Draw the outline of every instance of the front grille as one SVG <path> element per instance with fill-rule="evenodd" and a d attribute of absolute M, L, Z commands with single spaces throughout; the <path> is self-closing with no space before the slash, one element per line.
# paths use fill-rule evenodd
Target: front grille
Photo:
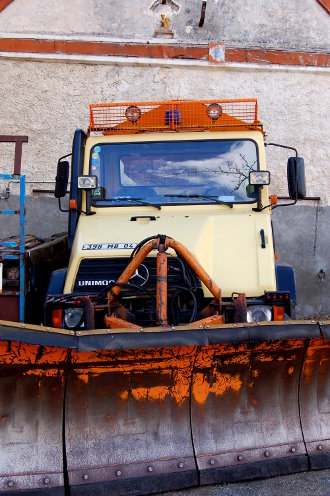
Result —
<path fill-rule="evenodd" d="M 85 294 L 94 294 L 100 292 L 103 288 L 107 286 L 112 282 L 117 280 L 129 263 L 129 257 L 121 257 L 119 258 L 99 258 L 83 259 L 80 264 L 74 286 L 74 292 Z M 184 283 L 182 264 L 177 257 L 168 257 L 168 288 L 182 287 Z M 147 282 L 142 286 L 149 290 L 154 290 L 156 287 L 156 278 L 157 272 L 156 257 L 147 257 L 142 264 L 147 268 L 149 275 Z M 142 279 L 136 277 L 131 280 L 132 283 L 139 285 Z M 201 284 L 196 275 L 194 275 L 195 285 L 201 288 Z M 141 275 L 145 275 L 146 271 L 140 266 Z"/>

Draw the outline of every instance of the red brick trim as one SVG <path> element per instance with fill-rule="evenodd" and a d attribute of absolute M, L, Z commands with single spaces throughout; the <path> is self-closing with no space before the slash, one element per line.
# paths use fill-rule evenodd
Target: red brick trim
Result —
<path fill-rule="evenodd" d="M 330 14 L 330 0 L 317 0 L 318 3 L 325 9 L 328 14 Z"/>
<path fill-rule="evenodd" d="M 109 56 L 156 58 L 165 59 L 204 60 L 209 60 L 209 45 L 197 46 L 170 44 L 126 43 L 119 43 L 96 41 L 81 41 L 46 39 L 0 38 L 0 52 L 10 52 L 49 54 L 80 55 Z M 225 48 L 225 62 L 233 62 L 288 65 L 323 67 L 330 67 L 330 62 L 329 54 L 323 53 L 294 52 L 288 51 L 236 48 Z"/>
<path fill-rule="evenodd" d="M 323 53 L 294 52 L 284 51 L 279 51 L 255 49 L 234 49 L 226 48 L 226 62 L 241 62 L 250 63 L 267 64 L 290 65 L 305 66 L 328 67 L 330 66 L 330 58 L 329 54 Z"/>
<path fill-rule="evenodd" d="M 208 46 L 200 47 L 201 46 L 170 45 L 160 44 L 160 45 L 144 43 L 137 44 L 102 42 L 76 41 L 48 40 L 42 39 L 0 38 L 0 51 L 11 52 L 24 52 L 55 54 L 78 55 L 92 55 L 157 58 L 208 60 Z"/>
<path fill-rule="evenodd" d="M 12 3 L 13 0 L 0 0 L 0 12 L 6 8 L 10 3 Z"/>

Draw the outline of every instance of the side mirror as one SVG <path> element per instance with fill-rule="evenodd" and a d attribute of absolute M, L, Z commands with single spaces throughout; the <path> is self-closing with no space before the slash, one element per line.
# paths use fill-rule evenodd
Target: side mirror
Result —
<path fill-rule="evenodd" d="M 305 173 L 304 163 L 304 159 L 300 157 L 289 157 L 287 165 L 287 175 L 289 195 L 291 199 L 295 200 L 298 199 L 304 199 L 306 196 Z"/>
<path fill-rule="evenodd" d="M 67 191 L 68 180 L 69 174 L 69 162 L 67 161 L 59 161 L 57 167 L 57 171 L 55 188 L 55 192 L 54 194 L 55 198 L 61 198 L 65 196 Z"/>

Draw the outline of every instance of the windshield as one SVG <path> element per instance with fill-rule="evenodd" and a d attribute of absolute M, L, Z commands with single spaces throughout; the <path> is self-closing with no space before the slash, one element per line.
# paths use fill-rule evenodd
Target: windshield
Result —
<path fill-rule="evenodd" d="M 253 186 L 249 185 L 249 171 L 258 169 L 257 146 L 253 140 L 206 140 L 202 141 L 174 141 L 127 143 L 109 143 L 96 145 L 91 149 L 90 173 L 98 177 L 98 187 L 93 193 L 93 203 L 99 206 L 108 206 L 150 204 L 155 205 L 176 204 L 226 203 L 231 204 L 257 201 L 257 194 Z"/>

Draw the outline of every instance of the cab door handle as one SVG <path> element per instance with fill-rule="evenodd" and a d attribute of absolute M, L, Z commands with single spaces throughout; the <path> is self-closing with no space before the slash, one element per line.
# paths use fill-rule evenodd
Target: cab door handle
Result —
<path fill-rule="evenodd" d="M 265 237 L 264 229 L 262 229 L 260 230 L 261 244 L 261 248 L 266 248 L 266 244 Z"/>

